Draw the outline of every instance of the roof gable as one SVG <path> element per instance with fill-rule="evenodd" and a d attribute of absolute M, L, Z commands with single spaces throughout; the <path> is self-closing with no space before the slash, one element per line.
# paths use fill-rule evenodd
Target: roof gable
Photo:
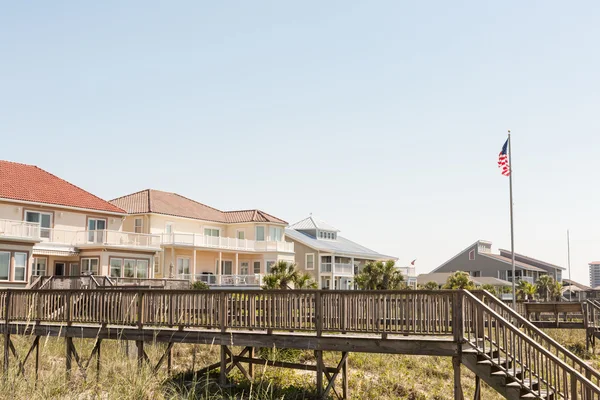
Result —
<path fill-rule="evenodd" d="M 532 262 L 537 263 L 544 266 L 557 269 L 566 270 L 566 268 L 556 265 L 548 263 L 544 261 L 539 260 L 532 257 L 526 256 L 522 254 L 516 253 L 515 254 L 515 258 L 517 258 L 521 261 L 528 264 Z M 503 249 L 499 249 L 500 254 L 506 257 L 508 257 L 511 255 L 511 251 Z"/>
<path fill-rule="evenodd" d="M 78 208 L 97 211 L 122 214 L 126 212 L 117 206 L 98 197 L 36 166 L 6 161 L 0 161 L 0 198 L 18 201 L 31 202 L 59 206 Z"/>
<path fill-rule="evenodd" d="M 290 226 L 290 228 L 297 230 L 313 230 L 317 229 L 318 230 L 339 232 L 338 229 L 320 220 L 316 219 L 311 215 L 310 216 Z"/>
<path fill-rule="evenodd" d="M 111 203 L 120 207 L 132 214 L 154 213 L 201 220 L 224 223 L 267 222 L 281 224 L 287 224 L 287 222 L 260 210 L 222 211 L 178 194 L 174 193 L 150 189 L 146 189 L 135 193 L 111 200 Z"/>

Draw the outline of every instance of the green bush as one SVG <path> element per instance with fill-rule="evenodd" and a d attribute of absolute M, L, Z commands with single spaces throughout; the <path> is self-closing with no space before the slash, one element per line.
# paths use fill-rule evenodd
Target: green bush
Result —
<path fill-rule="evenodd" d="M 195 281 L 191 286 L 192 289 L 195 290 L 208 290 L 209 288 L 208 284 L 204 283 L 206 282 L 199 281 Z"/>

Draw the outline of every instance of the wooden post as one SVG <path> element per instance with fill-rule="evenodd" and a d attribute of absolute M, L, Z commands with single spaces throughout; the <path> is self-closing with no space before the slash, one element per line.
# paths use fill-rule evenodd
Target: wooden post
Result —
<path fill-rule="evenodd" d="M 101 340 L 99 340 L 97 346 L 98 346 L 97 351 L 97 360 L 96 377 L 96 381 L 99 382 L 100 375 L 101 361 Z"/>
<path fill-rule="evenodd" d="M 480 378 L 477 374 L 475 377 L 475 387 L 474 400 L 481 400 L 481 385 Z"/>
<path fill-rule="evenodd" d="M 5 305 L 4 312 L 5 321 L 4 350 L 4 379 L 8 376 L 10 349 L 9 351 L 10 337 L 9 325 L 10 315 L 10 309 L 11 291 L 7 290 L 5 301 Z"/>
<path fill-rule="evenodd" d="M 227 358 L 227 346 L 223 345 L 221 345 L 220 372 L 219 383 L 221 387 L 225 386 L 226 382 L 226 378 Z"/>
<path fill-rule="evenodd" d="M 138 299 L 137 320 L 138 328 L 141 332 L 143 329 L 143 320 L 144 298 L 144 292 L 139 291 L 138 294 Z M 144 360 L 144 341 L 142 336 L 142 340 L 137 340 L 136 343 L 138 351 L 137 360 L 138 358 L 138 367 L 141 368 Z"/>
<path fill-rule="evenodd" d="M 170 375 L 172 367 L 172 347 L 170 347 L 168 351 L 167 360 L 167 371 L 169 375 Z M 195 355 L 195 348 L 194 350 L 194 357 Z M 170 345 L 170 344 L 171 343 L 167 344 Z"/>
<path fill-rule="evenodd" d="M 464 400 L 462 389 L 461 380 L 461 363 L 460 356 L 453 356 L 452 360 L 454 373 L 454 400 Z"/>
<path fill-rule="evenodd" d="M 317 362 L 316 369 L 316 377 L 317 395 L 320 400 L 323 396 L 323 361 L 322 350 L 315 350 L 316 364 Z"/>
<path fill-rule="evenodd" d="M 348 378 L 347 374 L 348 364 L 348 359 L 347 357 L 342 365 L 342 397 L 344 400 L 348 399 Z"/>
<path fill-rule="evenodd" d="M 40 336 L 37 336 L 36 354 L 35 365 L 35 386 L 37 389 L 37 385 L 39 374 L 39 344 Z"/>
<path fill-rule="evenodd" d="M 70 379 L 71 370 L 72 366 L 72 339 L 69 335 L 69 328 L 71 325 L 71 292 L 69 291 L 66 296 L 65 303 L 65 318 L 67 322 L 67 326 L 65 334 L 65 354 L 66 358 L 65 362 L 66 372 L 66 380 Z"/>
<path fill-rule="evenodd" d="M 249 375 L 253 380 L 254 378 L 253 367 L 254 363 L 250 362 L 248 364 L 248 371 Z M 249 358 L 254 358 L 254 347 L 250 347 L 249 350 Z"/>

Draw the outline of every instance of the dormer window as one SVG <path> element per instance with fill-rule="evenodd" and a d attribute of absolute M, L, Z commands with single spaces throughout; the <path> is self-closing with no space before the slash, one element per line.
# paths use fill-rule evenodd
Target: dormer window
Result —
<path fill-rule="evenodd" d="M 326 231 L 319 231 L 318 236 L 321 239 L 332 240 L 336 240 L 337 235 L 336 232 Z"/>

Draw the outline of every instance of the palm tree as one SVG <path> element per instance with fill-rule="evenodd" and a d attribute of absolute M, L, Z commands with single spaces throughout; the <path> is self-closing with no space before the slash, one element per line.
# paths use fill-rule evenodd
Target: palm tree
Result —
<path fill-rule="evenodd" d="M 379 261 L 367 263 L 363 269 L 356 275 L 354 280 L 357 287 L 363 290 L 380 290 L 401 289 L 404 282 L 404 277 L 401 273 L 395 266 L 395 263 L 392 259 L 385 262 Z"/>
<path fill-rule="evenodd" d="M 548 275 L 543 275 L 539 277 L 537 283 L 536 281 L 536 286 L 538 294 L 542 297 L 543 297 L 544 301 L 548 301 L 549 293 L 554 281 L 552 277 Z"/>
<path fill-rule="evenodd" d="M 472 290 L 476 288 L 469 274 L 465 272 L 460 271 L 456 271 L 448 277 L 446 284 L 443 287 L 443 289 L 461 289 Z"/>
<path fill-rule="evenodd" d="M 311 274 L 305 272 L 298 277 L 294 283 L 294 288 L 299 289 L 315 289 L 319 288 L 317 283 L 313 278 Z"/>
<path fill-rule="evenodd" d="M 423 288 L 421 289 L 430 290 L 438 290 L 439 288 L 438 282 L 430 281 L 421 286 Z"/>
<path fill-rule="evenodd" d="M 519 283 L 517 290 L 517 295 L 522 298 L 520 299 L 527 300 L 533 300 L 537 290 L 536 286 L 524 280 L 520 280 Z"/>
<path fill-rule="evenodd" d="M 317 283 L 313 280 L 311 275 L 307 273 L 301 274 L 297 269 L 297 265 L 294 263 L 289 263 L 283 260 L 281 260 L 273 266 L 268 274 L 263 277 L 263 289 L 290 289 L 292 286 L 297 289 L 308 288 L 317 288 Z"/>
<path fill-rule="evenodd" d="M 560 301 L 563 294 L 563 284 L 559 282 L 554 282 L 552 286 L 550 288 L 550 292 L 551 296 L 554 301 Z"/>

